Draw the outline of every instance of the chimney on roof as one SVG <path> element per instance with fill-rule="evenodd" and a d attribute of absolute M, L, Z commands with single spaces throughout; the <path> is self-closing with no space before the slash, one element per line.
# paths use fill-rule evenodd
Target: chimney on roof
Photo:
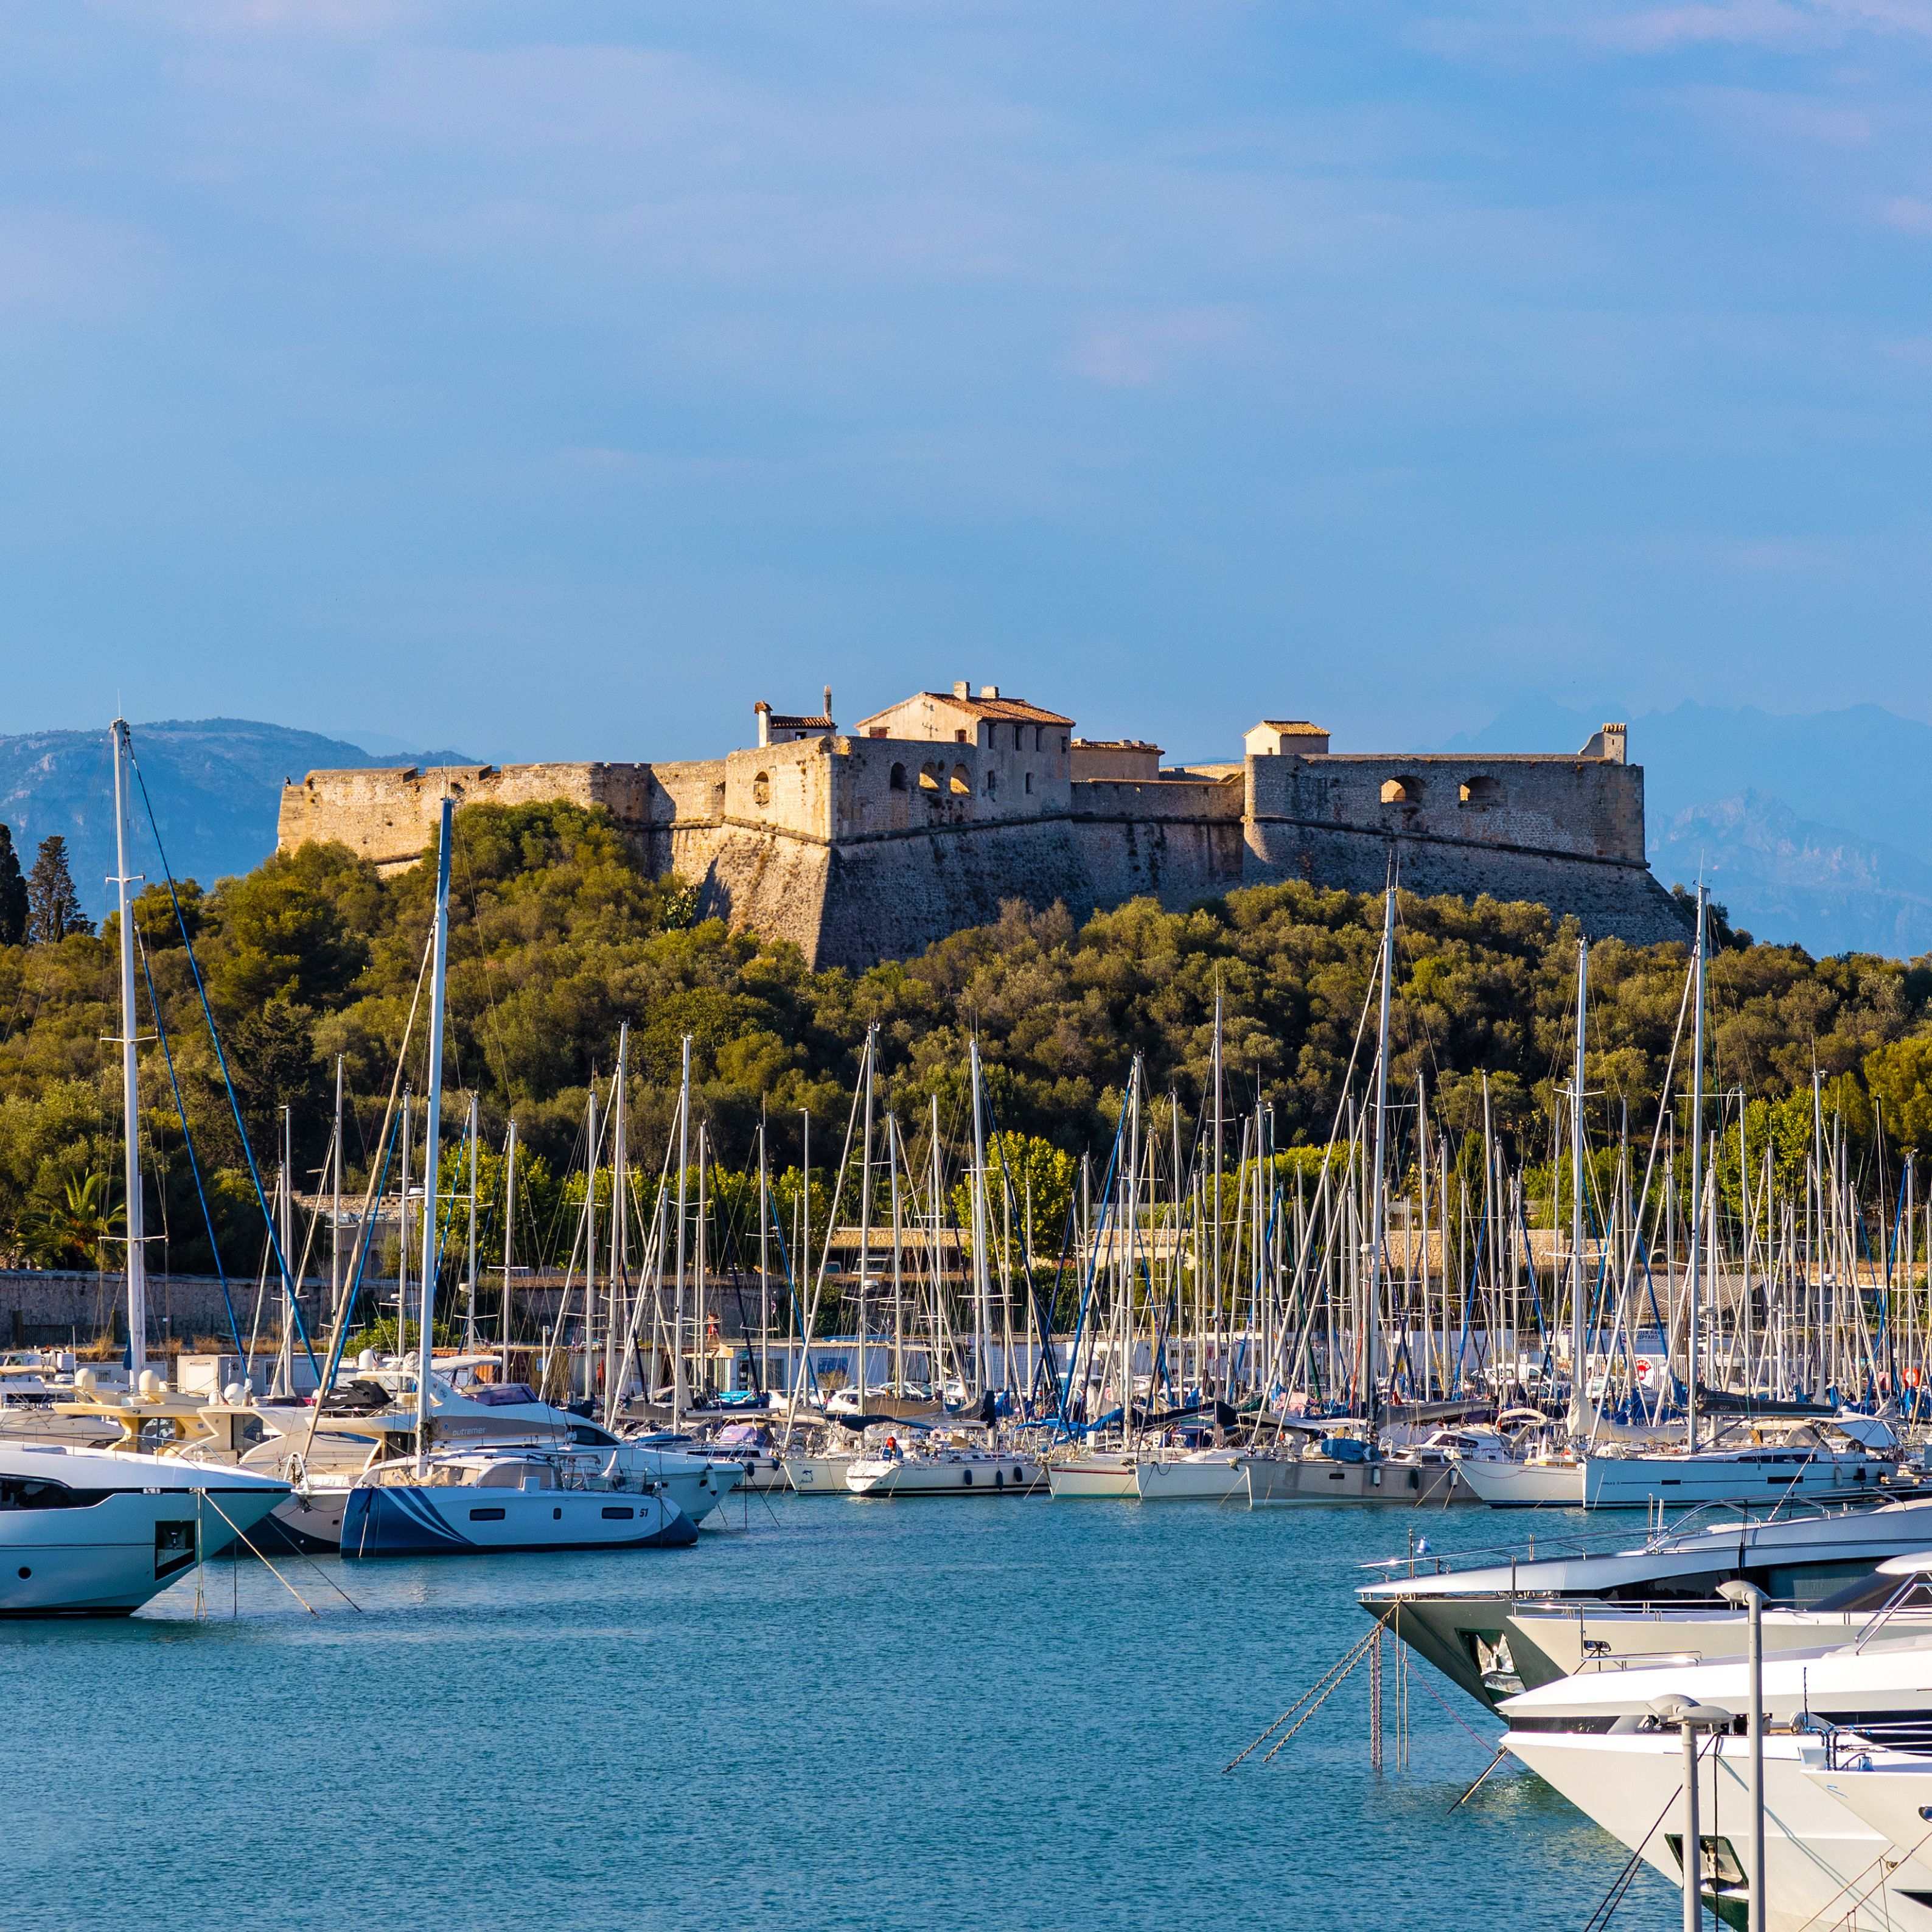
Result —
<path fill-rule="evenodd" d="M 953 695 L 958 699 L 964 700 L 970 697 L 970 680 L 961 680 L 955 682 L 952 687 Z"/>
<path fill-rule="evenodd" d="M 756 702 L 754 708 L 757 722 L 756 745 L 760 748 L 765 748 L 770 744 L 770 722 L 771 707 L 768 701 L 761 700 Z"/>
<path fill-rule="evenodd" d="M 1000 695 L 1000 688 L 995 683 L 981 686 L 980 694 L 982 699 L 997 700 Z"/>
<path fill-rule="evenodd" d="M 829 684 L 824 687 L 824 706 L 823 715 L 830 723 L 832 717 L 832 688 Z"/>

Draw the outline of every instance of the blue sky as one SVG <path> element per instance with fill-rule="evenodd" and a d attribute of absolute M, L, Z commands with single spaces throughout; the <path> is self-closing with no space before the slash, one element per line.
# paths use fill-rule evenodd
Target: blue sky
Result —
<path fill-rule="evenodd" d="M 1531 691 L 1653 710 L 1684 697 L 1798 711 L 1866 700 L 1932 718 L 1923 674 L 1932 422 L 1932 4 L 1909 0 L 1298 4 L 458 4 L 426 0 L 152 0 L 0 8 L 1 730 L 218 712 L 510 757 L 693 755 L 744 740 L 754 698 L 805 707 L 830 681 L 844 720 L 920 685 L 989 680 L 1190 755 L 1228 752 L 1256 715 L 1315 715 L 1352 748 L 1435 742 Z"/>

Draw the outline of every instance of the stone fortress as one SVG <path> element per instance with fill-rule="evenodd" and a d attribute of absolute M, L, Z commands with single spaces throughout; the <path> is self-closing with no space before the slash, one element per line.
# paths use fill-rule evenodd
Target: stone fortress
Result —
<path fill-rule="evenodd" d="M 1578 918 L 1587 934 L 1641 943 L 1688 938 L 1684 921 L 1646 866 L 1642 769 L 1627 763 L 1625 728 L 1607 724 L 1574 756 L 1334 754 L 1326 730 L 1304 720 L 1264 719 L 1248 731 L 1239 760 L 1168 768 L 1154 742 L 1082 740 L 1069 716 L 964 682 L 916 694 L 842 731 L 831 714 L 787 716 L 757 704 L 755 744 L 713 760 L 655 764 L 585 763 L 314 772 L 284 789 L 278 846 L 338 840 L 386 870 L 416 863 L 433 837 L 440 797 L 508 804 L 561 800 L 607 808 L 653 874 L 674 873 L 699 886 L 701 910 L 766 938 L 794 941 L 813 965 L 860 968 L 998 916 L 1002 902 L 1064 902 L 1077 917 L 1144 895 L 1178 910 L 1244 886 L 1294 880 L 1358 892 L 1380 891 L 1393 850 L 1403 886 L 1418 892 L 1534 901 Z"/>

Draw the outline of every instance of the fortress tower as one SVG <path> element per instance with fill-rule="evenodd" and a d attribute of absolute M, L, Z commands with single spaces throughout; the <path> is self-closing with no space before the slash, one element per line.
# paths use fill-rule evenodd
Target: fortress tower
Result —
<path fill-rule="evenodd" d="M 862 968 L 996 916 L 1003 901 L 1064 902 L 1076 916 L 1145 894 L 1177 909 L 1246 885 L 1294 879 L 1356 891 L 1379 890 L 1393 845 L 1405 886 L 1417 892 L 1538 902 L 1579 919 L 1588 934 L 1643 942 L 1686 937 L 1672 902 L 1649 873 L 1646 859 L 1642 770 L 1627 763 L 1624 727 L 1608 724 L 1576 755 L 1449 756 L 1333 753 L 1327 731 L 1306 720 L 1264 719 L 1245 734 L 1244 757 L 1224 764 L 1164 768 L 1160 746 L 1142 740 L 1083 741 L 1065 715 L 962 681 L 946 692 L 921 692 L 839 732 L 827 689 L 820 714 L 781 715 L 759 704 L 753 746 L 705 761 L 314 772 L 283 793 L 279 844 L 338 839 L 386 869 L 415 863 L 433 834 L 440 798 L 520 803 L 556 798 L 608 808 L 653 873 L 672 872 L 700 885 L 703 909 L 766 937 L 794 940 L 813 964 Z"/>

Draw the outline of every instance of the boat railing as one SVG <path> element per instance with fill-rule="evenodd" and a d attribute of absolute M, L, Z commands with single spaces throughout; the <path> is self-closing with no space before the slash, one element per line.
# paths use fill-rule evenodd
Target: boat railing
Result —
<path fill-rule="evenodd" d="M 1868 1768 L 1874 1751 L 1897 1753 L 1923 1756 L 1932 1756 L 1932 1711 L 1921 1717 L 1844 1725 L 1814 1717 L 1792 1726 L 1822 1732 L 1826 1748 L 1828 1768 L 1834 1770 Z"/>

